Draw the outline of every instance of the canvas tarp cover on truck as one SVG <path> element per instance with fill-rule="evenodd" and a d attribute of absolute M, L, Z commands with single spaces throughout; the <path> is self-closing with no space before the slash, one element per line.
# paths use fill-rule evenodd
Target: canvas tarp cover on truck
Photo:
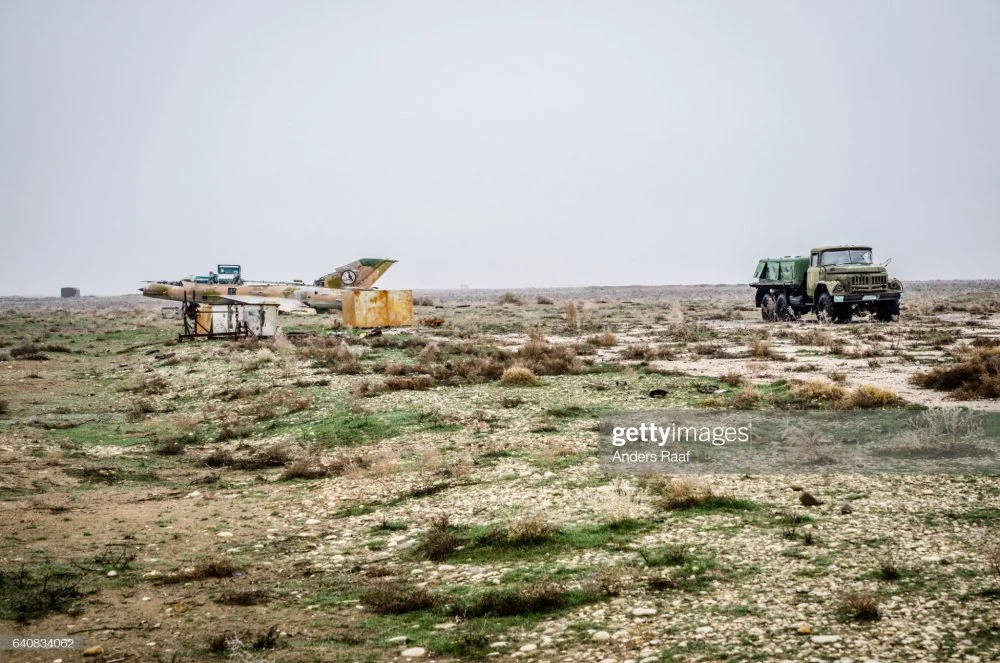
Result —
<path fill-rule="evenodd" d="M 770 259 L 763 259 L 759 261 L 754 277 L 760 281 L 795 283 L 801 282 L 805 276 L 809 260 L 805 257 L 796 257 L 794 258 Z"/>

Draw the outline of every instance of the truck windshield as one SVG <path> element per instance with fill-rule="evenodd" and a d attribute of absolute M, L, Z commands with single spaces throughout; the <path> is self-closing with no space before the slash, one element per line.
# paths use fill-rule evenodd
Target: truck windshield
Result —
<path fill-rule="evenodd" d="M 821 266 L 842 265 L 872 265 L 872 253 L 870 249 L 852 249 L 850 250 L 826 251 L 821 255 Z"/>

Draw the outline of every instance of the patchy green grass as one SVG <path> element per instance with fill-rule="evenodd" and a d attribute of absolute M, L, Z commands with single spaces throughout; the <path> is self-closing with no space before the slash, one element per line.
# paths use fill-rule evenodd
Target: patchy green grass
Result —
<path fill-rule="evenodd" d="M 557 529 L 543 540 L 530 544 L 511 542 L 496 536 L 496 529 L 488 525 L 454 529 L 457 537 L 464 542 L 464 547 L 450 555 L 449 559 L 471 563 L 498 562 L 512 560 L 529 560 L 574 550 L 601 548 L 606 546 L 621 547 L 631 540 L 634 535 L 647 531 L 653 527 L 654 523 L 642 521 L 626 521 L 616 524 L 603 524 Z"/>

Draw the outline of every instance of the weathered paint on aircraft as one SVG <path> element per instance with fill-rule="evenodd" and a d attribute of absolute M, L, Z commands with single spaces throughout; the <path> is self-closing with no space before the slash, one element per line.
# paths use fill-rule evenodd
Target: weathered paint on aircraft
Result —
<path fill-rule="evenodd" d="M 333 272 L 317 279 L 314 284 L 265 282 L 244 282 L 225 285 L 195 283 L 187 279 L 176 282 L 157 282 L 148 284 L 142 291 L 147 297 L 177 301 L 189 301 L 211 303 L 277 304 L 281 313 L 301 313 L 308 314 L 341 307 L 342 296 L 344 288 L 357 289 L 369 289 L 395 261 L 386 259 L 361 259 L 339 268 Z"/>

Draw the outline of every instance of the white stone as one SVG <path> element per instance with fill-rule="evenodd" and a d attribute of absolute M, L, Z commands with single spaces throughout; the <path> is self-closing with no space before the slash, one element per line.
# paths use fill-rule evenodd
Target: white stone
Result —
<path fill-rule="evenodd" d="M 110 578 L 116 577 L 118 576 L 118 572 L 114 570 L 111 570 L 107 572 L 107 577 L 112 577 Z"/>
<path fill-rule="evenodd" d="M 640 607 L 632 610 L 631 614 L 635 616 L 646 616 L 655 615 L 658 611 L 654 608 L 646 608 Z"/>
<path fill-rule="evenodd" d="M 406 643 L 409 639 L 408 636 L 402 635 L 404 636 L 397 636 L 389 639 L 388 642 L 394 644 Z"/>
<path fill-rule="evenodd" d="M 840 636 L 834 635 L 819 635 L 811 637 L 811 641 L 816 644 L 828 644 L 837 642 L 840 640 Z"/>
<path fill-rule="evenodd" d="M 704 635 L 710 633 L 715 629 L 709 626 L 702 626 L 695 629 L 696 634 Z"/>
<path fill-rule="evenodd" d="M 599 641 L 607 641 L 611 639 L 611 634 L 606 631 L 596 631 L 592 636 L 592 640 Z"/>
<path fill-rule="evenodd" d="M 525 652 L 531 652 L 537 650 L 538 647 L 537 644 L 529 643 L 520 647 L 518 651 Z"/>
<path fill-rule="evenodd" d="M 426 656 L 426 650 L 421 647 L 414 647 L 403 650 L 400 655 L 406 658 L 418 658 Z"/>
<path fill-rule="evenodd" d="M 229 538 L 233 536 L 233 533 L 229 531 L 223 531 L 217 533 L 217 537 L 224 538 Z"/>

